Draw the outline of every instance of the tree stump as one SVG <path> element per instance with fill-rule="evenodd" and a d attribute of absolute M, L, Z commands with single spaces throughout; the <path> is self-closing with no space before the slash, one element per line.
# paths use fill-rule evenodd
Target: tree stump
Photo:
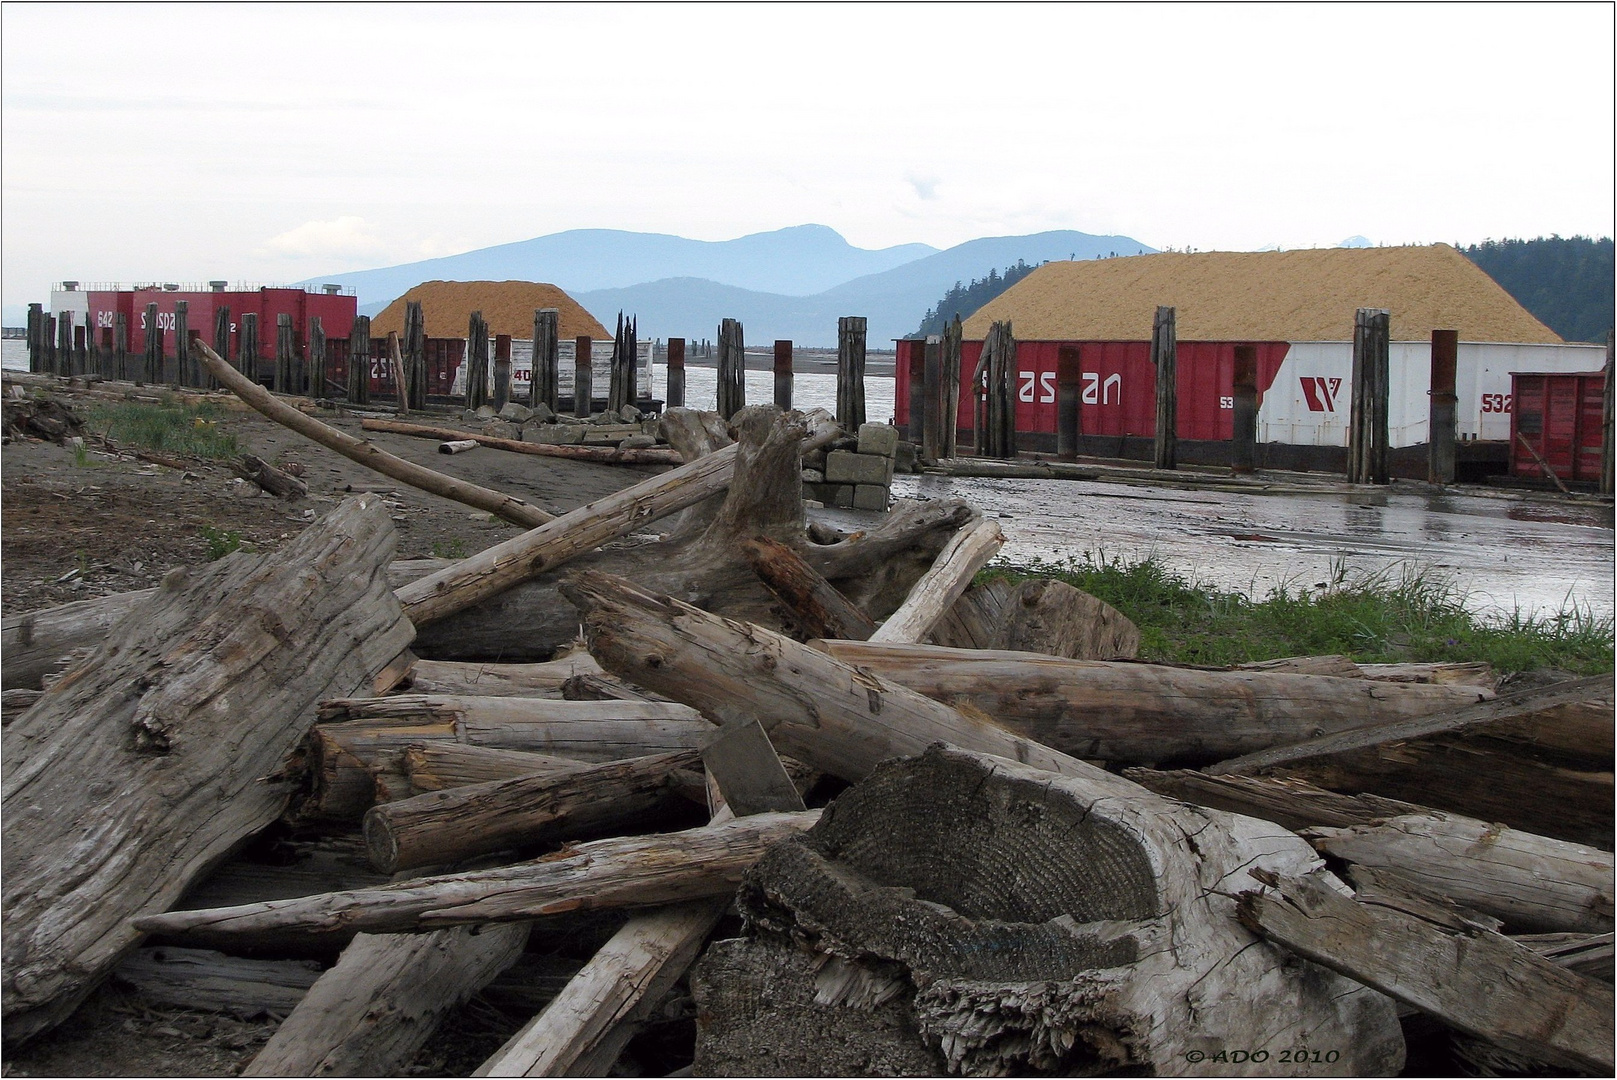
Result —
<path fill-rule="evenodd" d="M 1261 942 L 1237 921 L 1233 892 L 1249 883 L 1248 868 L 1314 865 L 1307 845 L 1266 822 L 1183 806 L 1147 793 L 1123 800 L 1111 778 L 1062 777 L 1000 759 L 936 747 L 917 758 L 887 763 L 832 804 L 812 830 L 774 845 L 745 877 L 738 899 L 749 936 L 714 944 L 692 974 L 699 1015 L 695 1075 L 1086 1075 L 1094 1072 L 1295 1074 L 1273 1048 L 1306 1046 L 1339 1053 L 1333 1072 L 1393 1075 L 1404 1063 L 1403 1039 L 1389 999 Z M 1249 1052 L 1234 1065 L 1208 1065 L 1237 1051 Z M 1249 1051 L 1272 1048 L 1260 1062 Z"/>

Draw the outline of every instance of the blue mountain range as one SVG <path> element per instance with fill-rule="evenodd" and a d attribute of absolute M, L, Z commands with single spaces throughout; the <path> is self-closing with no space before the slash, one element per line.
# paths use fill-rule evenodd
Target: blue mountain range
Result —
<path fill-rule="evenodd" d="M 890 340 L 911 333 L 950 286 L 1014 264 L 1149 253 L 1156 250 L 1125 236 L 1100 236 L 1067 230 L 973 240 L 941 251 L 920 243 L 873 250 L 856 248 L 828 226 L 805 225 L 718 242 L 696 241 L 670 235 L 604 230 L 575 230 L 422 262 L 311 279 L 309 284 L 332 282 L 355 287 L 362 313 L 373 314 L 413 286 L 428 280 L 529 280 L 551 282 L 563 288 L 606 325 L 612 325 L 618 310 L 638 316 L 641 338 L 714 338 L 721 318 L 738 318 L 752 344 L 784 337 L 809 348 L 834 346 L 839 316 L 865 315 L 870 348 L 885 348 Z"/>

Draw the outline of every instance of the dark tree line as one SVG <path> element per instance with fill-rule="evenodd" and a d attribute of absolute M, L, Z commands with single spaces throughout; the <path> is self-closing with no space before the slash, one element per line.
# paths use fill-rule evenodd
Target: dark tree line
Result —
<path fill-rule="evenodd" d="M 1614 320 L 1614 293 L 1617 289 L 1613 238 L 1561 237 L 1555 235 L 1527 240 L 1491 240 L 1459 249 L 1544 324 L 1568 342 L 1604 342 Z"/>
<path fill-rule="evenodd" d="M 957 314 L 963 319 L 968 318 L 980 308 L 1038 268 L 1019 259 L 1015 265 L 1007 268 L 1002 275 L 997 269 L 991 269 L 985 278 L 972 280 L 968 286 L 958 281 L 948 290 L 938 304 L 927 312 L 919 328 L 913 336 L 941 335 L 945 324 Z"/>

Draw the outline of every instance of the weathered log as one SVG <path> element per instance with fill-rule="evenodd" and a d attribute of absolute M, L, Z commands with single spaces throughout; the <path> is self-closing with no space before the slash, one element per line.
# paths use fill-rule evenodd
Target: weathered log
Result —
<path fill-rule="evenodd" d="M 1130 659 L 1138 655 L 1139 629 L 1112 606 L 1059 580 L 1028 579 L 1014 585 L 1004 578 L 996 578 L 967 589 L 929 635 L 933 643 L 950 647 L 1034 652 L 1076 659 Z"/>
<path fill-rule="evenodd" d="M 477 1069 L 473 1076 L 606 1076 L 632 1032 L 632 1020 L 647 1004 L 656 1005 L 688 967 L 727 905 L 707 899 L 633 917 L 537 1016 Z"/>
<path fill-rule="evenodd" d="M 1286 657 L 1237 665 L 1237 670 L 1260 671 L 1272 673 L 1326 675 L 1348 678 L 1366 678 L 1364 670 L 1347 656 L 1339 654 L 1322 655 Z"/>
<path fill-rule="evenodd" d="M 296 820 L 358 820 L 377 800 L 374 771 L 391 765 L 391 754 L 413 745 L 434 742 L 457 742 L 478 746 L 529 751 L 585 761 L 605 761 L 695 749 L 712 727 L 684 705 L 616 701 L 578 702 L 522 698 L 460 698 L 401 695 L 389 698 L 339 699 L 322 703 L 323 722 L 315 726 L 307 741 L 311 793 L 292 813 Z"/>
<path fill-rule="evenodd" d="M 1332 1072 L 1397 1073 L 1404 1048 L 1392 1004 L 1380 995 L 1261 947 L 1237 921 L 1227 882 L 1253 865 L 1282 873 L 1304 873 L 1315 865 L 1306 845 L 1272 825 L 1171 803 L 1104 773 L 1068 778 L 991 757 L 935 747 L 916 758 L 886 763 L 831 804 L 814 829 L 773 847 L 747 875 L 738 898 L 749 937 L 712 945 L 691 978 L 701 1017 L 694 1072 L 700 1075 L 1082 1075 L 1116 1071 L 1199 1074 L 1219 1053 L 1299 1045 L 1338 1049 Z M 1296 1074 L 1272 1053 L 1266 1061 L 1237 1058 L 1232 1071 Z"/>
<path fill-rule="evenodd" d="M 408 746 L 400 752 L 401 766 L 411 785 L 409 795 L 454 788 L 579 766 L 577 760 L 528 751 L 510 750 L 445 742 L 430 742 Z"/>
<path fill-rule="evenodd" d="M 307 495 L 307 486 L 305 482 L 271 465 L 262 459 L 247 453 L 231 463 L 233 471 L 243 478 L 251 481 L 270 494 L 280 498 L 297 498 Z"/>
<path fill-rule="evenodd" d="M 152 914 L 138 920 L 136 928 L 145 932 L 185 932 L 204 926 L 216 934 L 251 934 L 271 929 L 301 928 L 313 936 L 343 927 L 371 932 L 401 932 L 489 922 L 522 921 L 571 911 L 663 905 L 731 893 L 745 871 L 770 844 L 810 826 L 820 813 L 812 809 L 801 813 L 758 815 L 680 832 L 594 841 L 569 848 L 567 854 L 486 870 L 435 876 L 374 888 L 229 908 Z"/>
<path fill-rule="evenodd" d="M 961 530 L 940 553 L 933 565 L 914 586 L 903 604 L 885 620 L 869 639 L 878 642 L 913 642 L 923 640 L 970 584 L 977 571 L 995 555 L 1005 541 L 997 522 L 983 519 L 970 528 Z"/>
<path fill-rule="evenodd" d="M 1614 929 L 1614 854 L 1459 816 L 1430 811 L 1345 828 L 1315 827 L 1302 832 L 1320 852 L 1357 864 L 1384 869 L 1503 921 L 1507 931 L 1605 933 Z"/>
<path fill-rule="evenodd" d="M 563 683 L 576 676 L 602 673 L 600 667 L 587 651 L 579 651 L 555 660 L 531 664 L 473 663 L 450 661 L 418 660 L 411 670 L 410 677 L 413 689 L 419 693 L 457 695 L 559 697 Z"/>
<path fill-rule="evenodd" d="M 454 455 L 476 449 L 480 444 L 474 439 L 456 439 L 442 442 L 439 446 L 439 454 Z"/>
<path fill-rule="evenodd" d="M 320 964 L 308 961 L 244 959 L 211 950 L 163 947 L 138 949 L 115 968 L 112 977 L 135 988 L 149 1002 L 200 1010 L 229 1012 L 247 1019 L 269 1013 L 290 1014 L 320 976 Z"/>
<path fill-rule="evenodd" d="M 1365 677 L 1384 681 L 1470 685 L 1483 687 L 1492 690 L 1497 688 L 1498 677 L 1491 664 L 1484 662 L 1435 662 L 1431 663 L 1394 663 L 1357 665 Z"/>
<path fill-rule="evenodd" d="M 363 827 L 369 859 L 376 869 L 390 873 L 427 866 L 447 864 L 506 849 L 597 836 L 607 831 L 630 832 L 663 816 L 670 796 L 668 780 L 673 769 L 689 768 L 701 759 L 692 751 L 548 771 L 539 774 L 458 787 L 373 806 L 364 816 Z"/>
<path fill-rule="evenodd" d="M 243 1071 L 243 1076 L 399 1076 L 445 1016 L 521 957 L 528 937 L 527 924 L 481 928 L 455 927 L 424 934 L 356 935 L 334 967 L 324 973 Z"/>
<path fill-rule="evenodd" d="M 870 642 L 822 641 L 813 645 L 838 659 L 975 715 L 989 717 L 1013 730 L 1076 757 L 1139 764 L 1207 762 L 1229 754 L 1237 746 L 1254 750 L 1304 738 L 1319 730 L 1344 730 L 1395 718 L 1420 717 L 1490 695 L 1477 687 L 1385 684 L 1368 680 L 1236 671 L 1211 671 L 1133 663 L 1072 660 L 1036 654 Z"/>
<path fill-rule="evenodd" d="M 220 359 L 206 344 L 196 342 L 197 351 L 213 377 L 263 415 L 360 464 L 414 487 L 492 514 L 530 529 L 553 520 L 554 516 L 519 499 L 425 468 L 386 452 L 369 442 L 354 437 L 320 422 L 282 401 Z"/>
<path fill-rule="evenodd" d="M 1557 964 L 1590 978 L 1612 984 L 1614 976 L 1614 961 L 1617 957 L 1617 935 L 1610 933 L 1601 934 L 1550 933 L 1514 935 L 1512 939 Z"/>
<path fill-rule="evenodd" d="M 876 630 L 875 623 L 832 586 L 791 546 L 766 536 L 757 536 L 743 543 L 741 550 L 752 570 L 783 606 L 789 619 L 796 624 L 802 639 L 825 637 L 865 640 Z"/>
<path fill-rule="evenodd" d="M 663 439 L 688 463 L 733 444 L 728 422 L 715 412 L 679 407 L 664 410 L 660 426 Z M 685 509 L 667 528 L 667 538 L 671 540 L 687 539 L 699 535 L 709 527 L 726 498 L 723 494 L 710 497 L 703 502 Z"/>
<path fill-rule="evenodd" d="M 667 699 L 635 687 L 611 674 L 593 674 L 575 675 L 562 684 L 561 693 L 564 700 L 576 701 L 593 700 L 656 701 Z"/>
<path fill-rule="evenodd" d="M 458 429 L 408 423 L 377 418 L 364 418 L 361 424 L 363 430 L 401 434 L 450 442 L 471 441 L 486 447 L 538 456 L 559 457 L 605 464 L 655 464 L 680 465 L 684 460 L 675 450 L 653 448 L 631 449 L 534 443 L 467 432 Z"/>
<path fill-rule="evenodd" d="M 581 572 L 563 586 L 563 593 L 579 608 L 590 649 L 604 668 L 695 708 L 708 719 L 721 725 L 755 718 L 764 724 L 776 748 L 825 772 L 853 781 L 865 776 L 881 759 L 918 753 L 937 741 L 1027 762 L 1059 772 L 1096 773 L 1097 769 L 1010 732 L 981 715 L 969 716 L 762 627 L 716 616 L 666 596 L 649 593 L 625 580 L 594 572 Z"/>
<path fill-rule="evenodd" d="M 1427 812 L 1425 807 L 1372 795 L 1347 795 L 1330 791 L 1290 777 L 1211 776 L 1194 770 L 1159 771 L 1147 768 L 1124 769 L 1123 776 L 1158 794 L 1189 803 L 1270 821 L 1294 831 L 1312 826 L 1345 826 L 1373 823 L 1406 814 Z"/>
<path fill-rule="evenodd" d="M 396 538 L 379 498 L 351 498 L 272 555 L 233 555 L 201 569 L 171 572 L 155 595 L 113 627 L 104 644 L 86 661 L 74 666 L 4 734 L 4 1010 L 7 1041 L 29 1037 L 62 1019 L 139 940 L 127 920 L 138 913 L 164 910 L 238 843 L 282 814 L 292 790 L 280 770 L 305 731 L 316 700 L 361 689 L 409 643 L 412 633 L 384 577 Z"/>
<path fill-rule="evenodd" d="M 1611 676 L 1597 676 L 1514 693 L 1439 712 L 1416 713 L 1402 718 L 1387 717 L 1304 740 L 1284 743 L 1209 767 L 1209 773 L 1255 773 L 1267 768 L 1341 756 L 1395 742 L 1483 729 L 1488 725 L 1510 723 L 1563 705 L 1612 700 L 1613 684 Z"/>
<path fill-rule="evenodd" d="M 1243 892 L 1238 910 L 1242 922 L 1252 930 L 1306 958 L 1373 987 L 1460 1030 L 1517 1053 L 1563 1067 L 1610 1075 L 1615 1065 L 1613 1013 L 1617 1006 L 1611 988 L 1581 977 L 1550 962 L 1505 936 L 1458 921 L 1445 925 L 1393 908 L 1356 902 L 1338 893 L 1327 880 L 1314 876 L 1275 875 L 1259 869 L 1252 874 L 1279 891 L 1279 898 L 1257 892 Z"/>

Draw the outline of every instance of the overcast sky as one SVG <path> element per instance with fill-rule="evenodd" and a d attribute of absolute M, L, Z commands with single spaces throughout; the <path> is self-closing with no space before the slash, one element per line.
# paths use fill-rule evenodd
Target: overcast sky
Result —
<path fill-rule="evenodd" d="M 1061 228 L 1126 234 L 1156 247 L 1231 249 L 1332 244 L 1357 233 L 1388 244 L 1613 232 L 1613 8 L 1610 4 L 1437 6 L 718 6 L 65 5 L 3 4 L 3 281 L 6 310 L 46 296 L 52 280 L 285 280 L 409 261 L 586 226 L 655 231 L 713 240 L 809 222 L 827 224 L 863 248 L 918 241 L 944 247 L 972 238 Z"/>

